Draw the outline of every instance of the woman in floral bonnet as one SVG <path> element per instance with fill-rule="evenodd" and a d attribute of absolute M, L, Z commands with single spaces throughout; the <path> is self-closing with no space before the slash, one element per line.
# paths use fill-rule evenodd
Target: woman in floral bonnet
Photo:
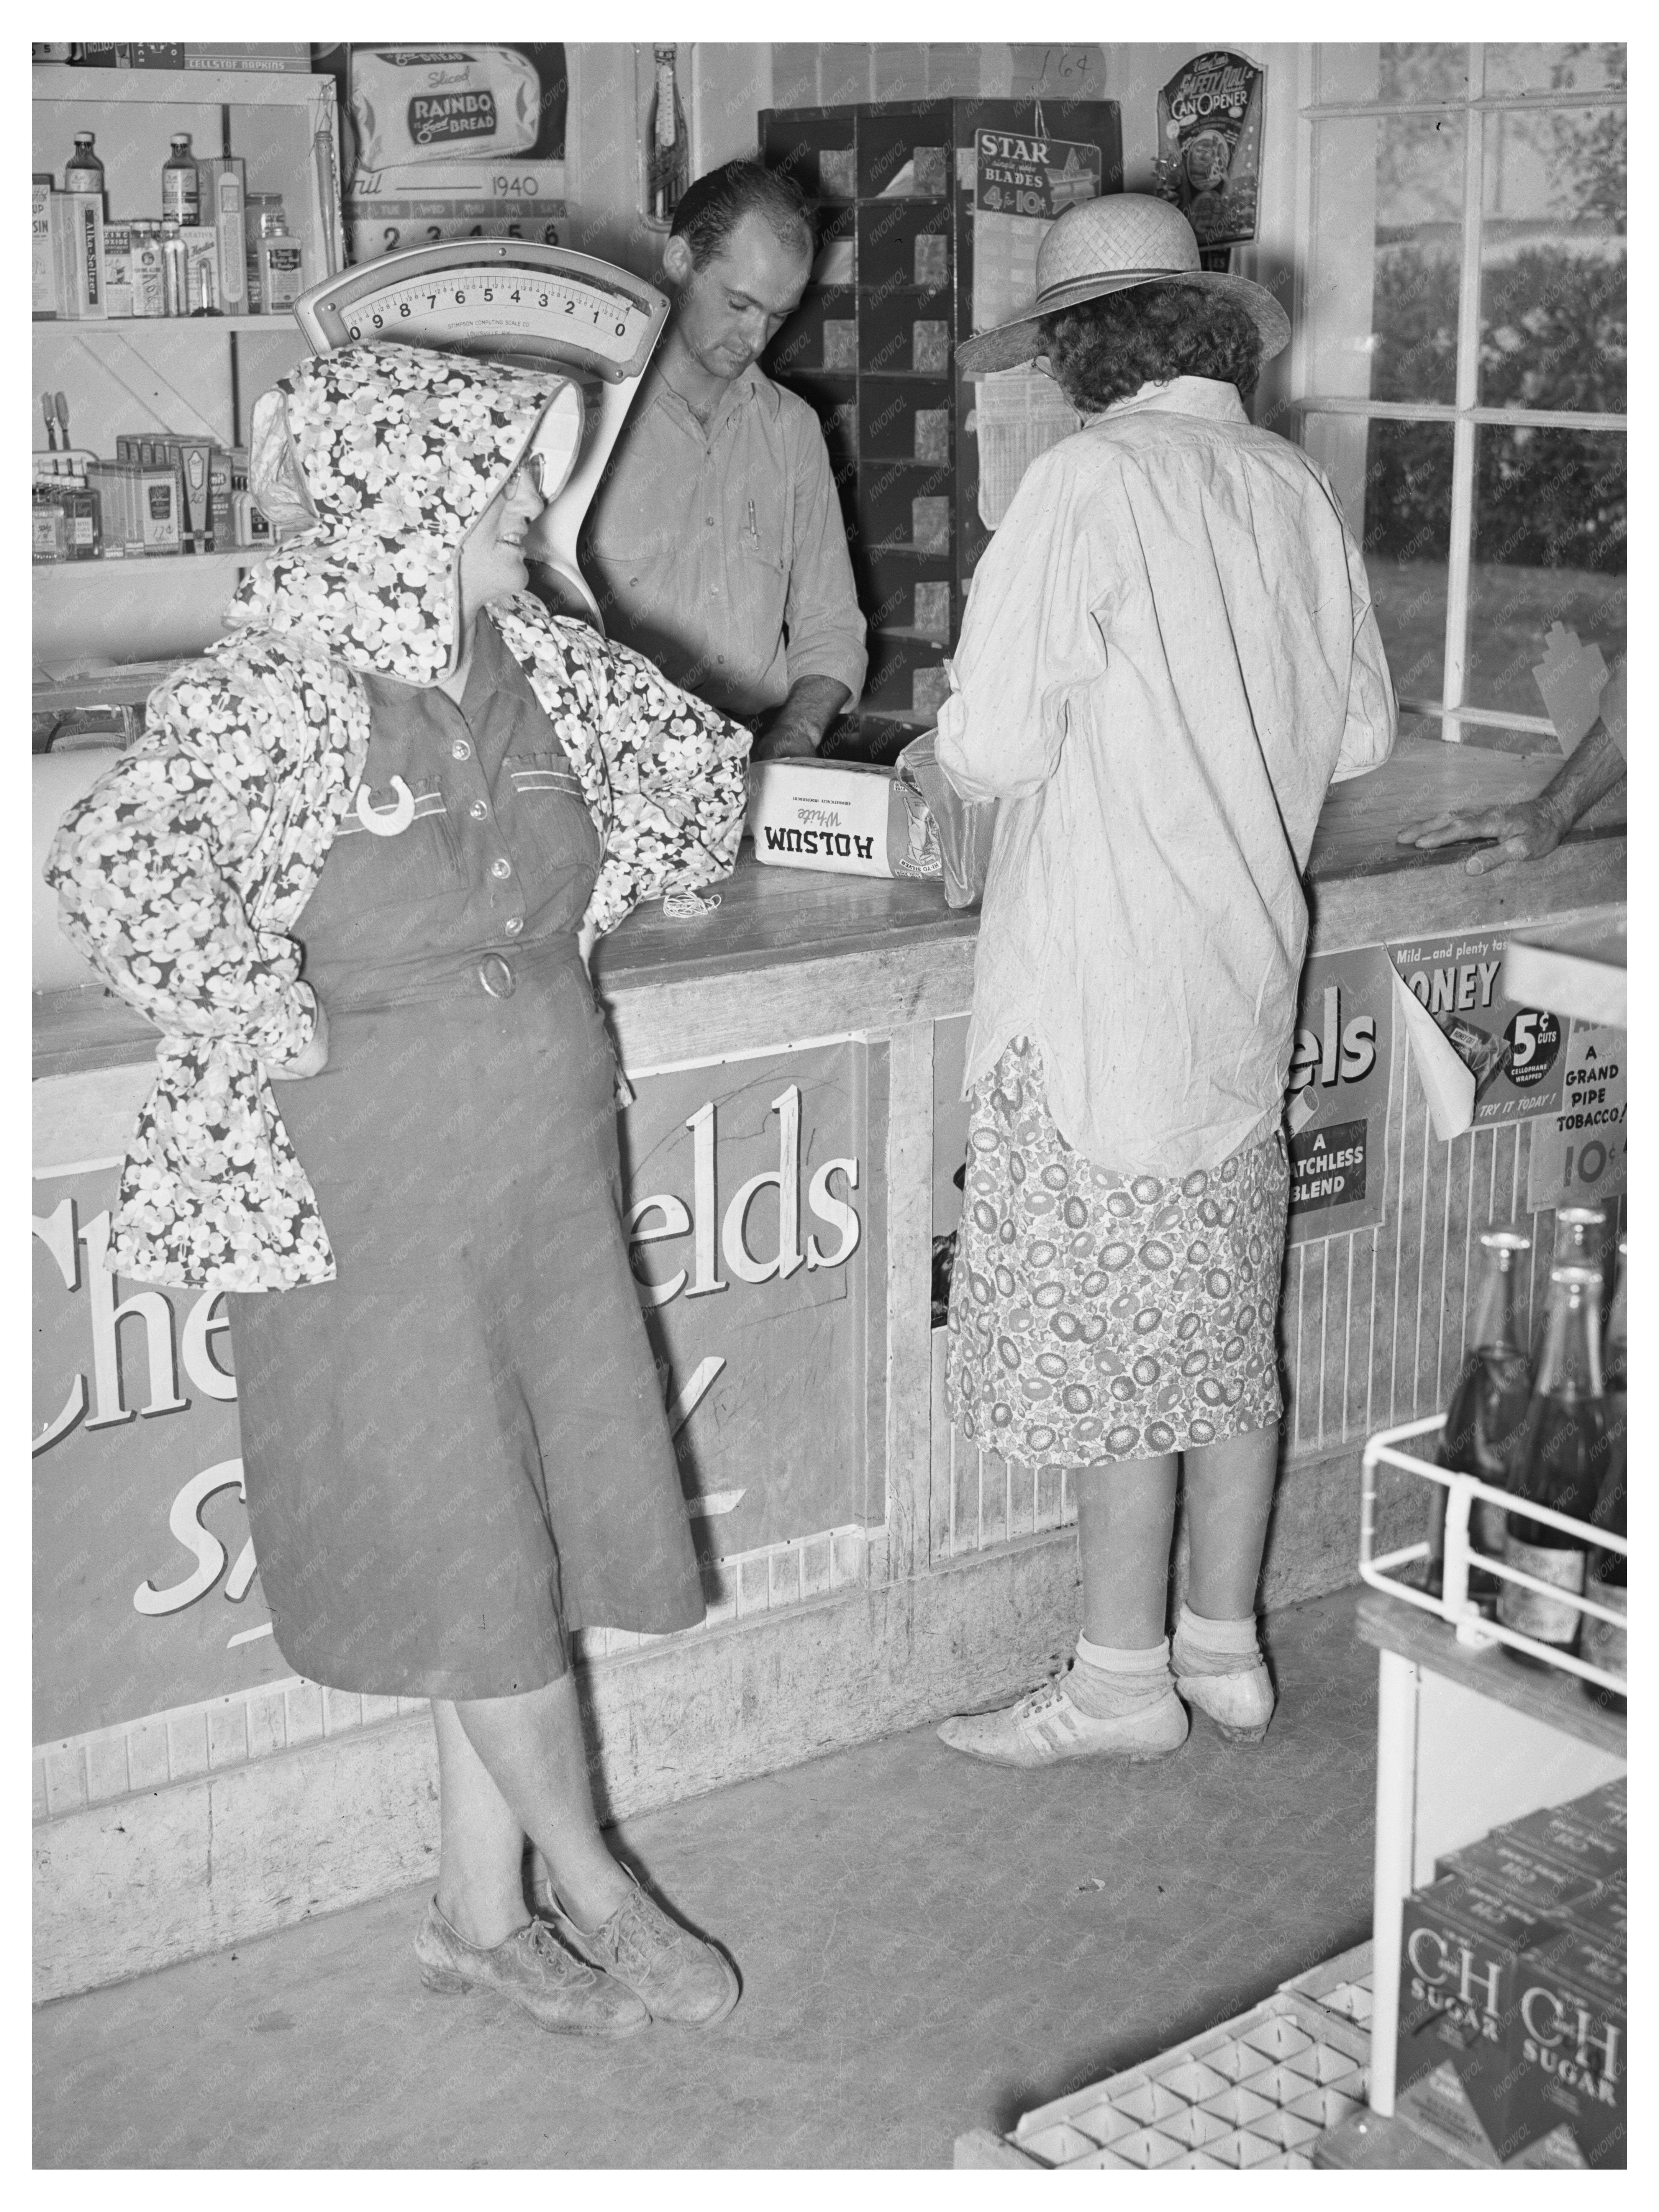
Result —
<path fill-rule="evenodd" d="M 695 1625 L 704 1610 L 669 1431 L 623 1241 L 612 1051 L 586 973 L 587 947 L 644 898 L 728 874 L 742 827 L 748 734 L 581 624 L 550 617 L 527 591 L 523 537 L 576 460 L 581 395 L 557 374 L 391 345 L 351 347 L 308 363 L 259 402 L 252 428 L 256 490 L 289 536 L 239 588 L 225 635 L 152 696 L 144 734 L 64 820 L 47 864 L 70 935 L 114 988 L 161 1029 L 156 1079 L 124 1168 L 111 1262 L 131 1279 L 228 1291 L 249 1515 L 278 1647 L 297 1672 L 346 1691 L 430 1698 L 441 1776 L 441 1864 L 415 1950 L 428 1989 L 494 1989 L 552 2031 L 601 2036 L 724 2019 L 739 1993 L 731 1964 L 652 1900 L 608 1852 L 592 1806 L 568 1639 L 585 1624 L 662 1633 Z M 532 1917 L 522 1879 L 526 1836 L 547 1870 Z"/>

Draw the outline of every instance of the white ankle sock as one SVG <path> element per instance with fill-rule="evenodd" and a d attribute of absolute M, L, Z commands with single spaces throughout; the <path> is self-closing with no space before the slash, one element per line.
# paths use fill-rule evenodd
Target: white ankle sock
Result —
<path fill-rule="evenodd" d="M 1199 1615 L 1183 1602 L 1180 1608 L 1176 1634 L 1177 1658 L 1187 1662 L 1189 1672 L 1243 1673 L 1261 1662 L 1255 1616 L 1220 1621 Z"/>
<path fill-rule="evenodd" d="M 1170 1644 L 1167 1638 L 1146 1650 L 1124 1650 L 1097 1645 L 1079 1633 L 1073 1668 L 1066 1680 L 1066 1693 L 1082 1711 L 1102 1719 L 1122 1717 L 1156 1704 L 1170 1690 Z"/>

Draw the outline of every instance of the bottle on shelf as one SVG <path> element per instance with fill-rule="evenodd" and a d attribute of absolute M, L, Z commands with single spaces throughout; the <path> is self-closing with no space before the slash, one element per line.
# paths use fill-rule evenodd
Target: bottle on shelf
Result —
<path fill-rule="evenodd" d="M 90 131 L 76 131 L 74 137 L 74 150 L 65 164 L 64 188 L 66 193 L 95 198 L 102 212 L 105 206 L 106 181 L 104 167 L 95 150 L 95 135 Z"/>
<path fill-rule="evenodd" d="M 279 193 L 250 191 L 245 195 L 244 204 L 247 298 L 247 311 L 250 314 L 262 313 L 262 295 L 259 286 L 258 247 L 261 237 L 266 234 L 264 218 L 273 216 L 277 219 L 270 235 L 282 235 L 286 234 L 283 198 Z"/>
<path fill-rule="evenodd" d="M 1452 1395 L 1438 1449 L 1439 1464 L 1449 1472 L 1470 1474 L 1496 1487 L 1508 1487 L 1510 1464 L 1530 1398 L 1530 1369 L 1516 1322 L 1516 1285 L 1521 1261 L 1531 1249 L 1531 1238 L 1514 1230 L 1490 1231 L 1480 1237 L 1486 1267 L 1475 1313 L 1473 1341 Z M 1501 1559 L 1504 1548 L 1504 1509 L 1476 1498 L 1470 1516 L 1471 1552 Z M 1428 1587 L 1437 1592 L 1443 1585 L 1445 1490 L 1435 1487 Z M 1484 1613 L 1493 1611 L 1500 1588 L 1498 1578 L 1471 1563 L 1468 1595 Z"/>
<path fill-rule="evenodd" d="M 690 137 L 676 79 L 676 48 L 669 45 L 653 46 L 656 79 L 647 130 L 647 210 L 653 222 L 671 223 L 678 203 L 690 184 Z"/>
<path fill-rule="evenodd" d="M 1526 1516 L 1523 1507 L 1533 1504 L 1588 1524 L 1594 1512 L 1607 1469 L 1608 1440 L 1598 1335 L 1601 1275 L 1596 1268 L 1568 1264 L 1553 1267 L 1541 1361 L 1510 1465 L 1509 1486 L 1517 1502 L 1509 1511 L 1504 1562 L 1538 1580 L 1577 1595 L 1584 1590 L 1589 1538 Z M 1498 1621 L 1539 1643 L 1571 1652 L 1576 1645 L 1582 1616 L 1575 1607 L 1505 1580 L 1498 1601 Z M 1509 1656 L 1534 1666 L 1546 1662 L 1505 1645 Z"/>
<path fill-rule="evenodd" d="M 289 312 L 304 290 L 303 252 L 301 241 L 289 234 L 280 203 L 274 210 L 268 207 L 261 211 L 256 258 L 261 313 L 279 314 Z"/>
<path fill-rule="evenodd" d="M 1555 1245 L 1551 1266 L 1576 1265 L 1600 1268 L 1601 1262 L 1601 1239 L 1607 1219 L 1605 1210 L 1598 1206 L 1565 1206 L 1557 1210 L 1555 1225 Z"/>
<path fill-rule="evenodd" d="M 1607 1466 L 1592 1516 L 1595 1525 L 1622 1538 L 1626 1534 L 1626 1465 L 1627 1336 L 1626 1297 L 1627 1238 L 1620 1237 L 1615 1286 L 1604 1340 L 1603 1381 L 1608 1438 Z M 1589 1555 L 1585 1595 L 1622 1614 L 1627 1608 L 1627 1558 L 1623 1553 L 1595 1547 Z M 1579 1656 L 1607 1672 L 1627 1674 L 1627 1636 L 1622 1627 L 1585 1614 L 1580 1633 Z M 1587 1696 L 1610 1712 L 1626 1712 L 1627 1698 L 1588 1681 L 1582 1684 Z"/>
<path fill-rule="evenodd" d="M 161 205 L 164 222 L 181 226 L 198 224 L 200 218 L 200 191 L 198 171 L 191 150 L 191 134 L 179 132 L 171 137 L 171 151 L 161 170 Z"/>
<path fill-rule="evenodd" d="M 189 314 L 188 254 L 179 223 L 169 219 L 162 222 L 161 236 L 163 312 L 168 317 Z"/>

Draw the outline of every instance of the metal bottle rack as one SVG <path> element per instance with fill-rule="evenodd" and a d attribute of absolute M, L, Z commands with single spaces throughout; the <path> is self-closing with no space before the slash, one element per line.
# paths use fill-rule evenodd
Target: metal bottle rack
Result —
<path fill-rule="evenodd" d="M 1366 1445 L 1364 1458 L 1359 1571 L 1364 1583 L 1450 1623 L 1460 1643 L 1471 1647 L 1501 1643 L 1547 1665 L 1624 1697 L 1628 1695 L 1628 1680 L 1484 1616 L 1468 1594 L 1470 1566 L 1477 1556 L 1482 1571 L 1571 1607 L 1577 1613 L 1625 1626 L 1626 1617 L 1583 1595 L 1540 1581 L 1506 1562 L 1472 1550 L 1469 1537 L 1470 1516 L 1476 1498 L 1510 1510 L 1519 1510 L 1514 1496 L 1467 1474 L 1450 1473 L 1401 1447 L 1443 1431 L 1445 1416 L 1439 1414 L 1376 1433 Z M 1401 1578 L 1398 1571 L 1430 1556 L 1430 1544 L 1422 1540 L 1378 1556 L 1375 1550 L 1377 1469 L 1383 1464 L 1447 1490 L 1442 1593 L 1437 1596 Z M 1525 1516 L 1581 1538 L 1587 1547 L 1628 1555 L 1628 1540 L 1573 1517 L 1528 1503 Z"/>

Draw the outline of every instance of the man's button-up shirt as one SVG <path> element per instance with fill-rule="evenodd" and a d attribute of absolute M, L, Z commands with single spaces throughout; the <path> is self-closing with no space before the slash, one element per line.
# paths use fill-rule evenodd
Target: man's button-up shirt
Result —
<path fill-rule="evenodd" d="M 857 605 L 844 528 L 822 434 L 811 409 L 752 367 L 730 386 L 707 428 L 659 375 L 649 379 L 623 431 L 582 533 L 581 558 L 612 638 L 646 654 L 672 680 L 733 716 L 750 717 L 782 704 L 793 684 L 811 674 L 834 678 L 858 697 L 866 668 L 864 621 Z"/>

